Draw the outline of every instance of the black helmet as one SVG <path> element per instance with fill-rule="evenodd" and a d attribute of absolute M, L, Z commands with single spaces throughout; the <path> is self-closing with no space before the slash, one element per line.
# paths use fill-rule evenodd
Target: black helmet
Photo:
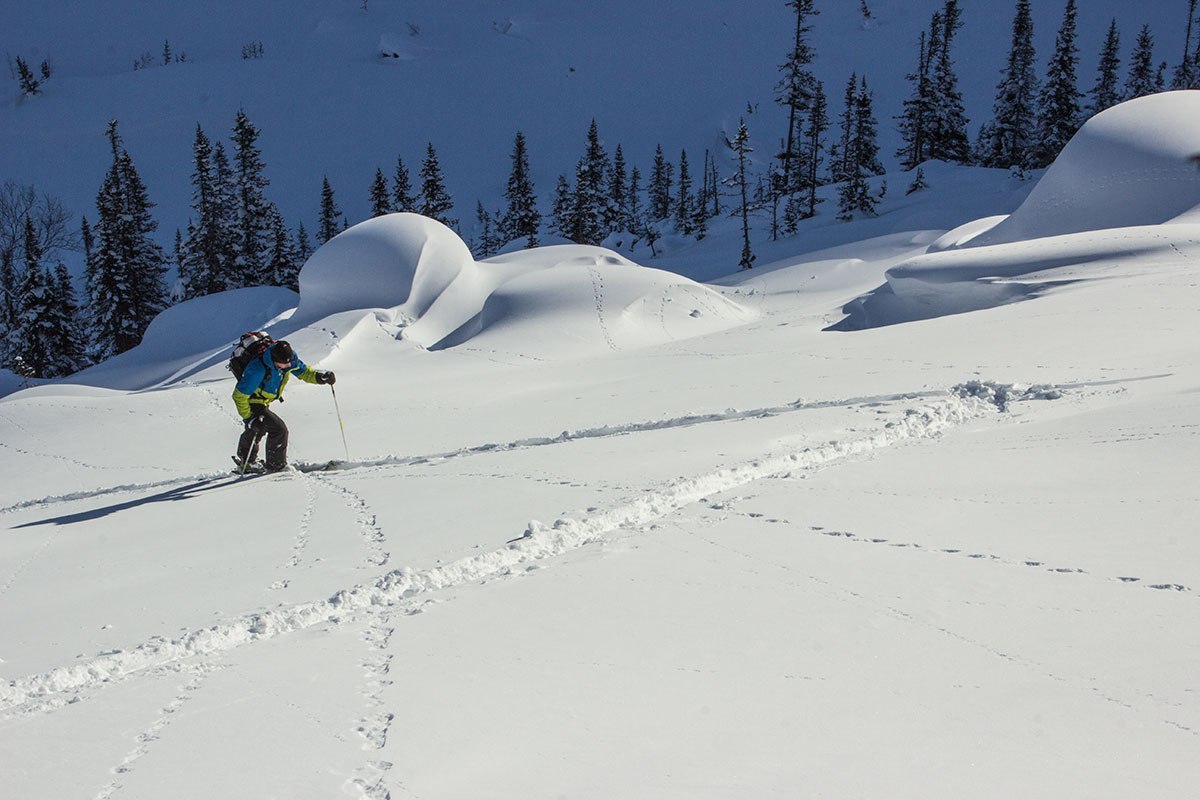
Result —
<path fill-rule="evenodd" d="M 277 364 L 285 364 L 290 365 L 295 356 L 294 352 L 290 344 L 286 341 L 281 340 L 275 343 L 271 348 L 271 357 L 273 362 Z"/>

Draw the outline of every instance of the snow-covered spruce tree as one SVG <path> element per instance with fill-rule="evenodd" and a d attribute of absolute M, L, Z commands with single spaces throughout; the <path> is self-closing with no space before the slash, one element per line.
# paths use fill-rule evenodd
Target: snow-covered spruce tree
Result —
<path fill-rule="evenodd" d="M 1124 86 L 1123 99 L 1128 100 L 1156 93 L 1159 89 L 1158 76 L 1153 57 L 1154 41 L 1153 35 L 1149 26 L 1144 24 L 1139 34 L 1130 62 L 1130 69 Z"/>
<path fill-rule="evenodd" d="M 610 232 L 604 229 L 603 218 L 606 205 L 605 179 L 610 170 L 610 161 L 601 144 L 596 122 L 593 118 L 589 128 L 585 153 L 577 165 L 573 198 L 572 222 L 570 239 L 578 243 L 597 245 Z"/>
<path fill-rule="evenodd" d="M 858 91 L 858 74 L 852 73 L 847 83 L 843 97 L 843 111 L 839 118 L 840 139 L 831 147 L 830 179 L 835 183 L 840 183 L 848 179 L 852 172 L 852 139 L 854 128 L 856 98 Z"/>
<path fill-rule="evenodd" d="M 604 220 L 604 228 L 610 232 L 621 231 L 629 231 L 629 203 L 627 183 L 627 167 L 622 147 L 619 143 L 615 149 L 611 167 L 606 178 L 607 186 Z"/>
<path fill-rule="evenodd" d="M 928 188 L 929 185 L 926 179 L 926 177 L 921 167 L 917 167 L 913 181 L 906 190 L 906 195 L 911 194 L 922 189 Z"/>
<path fill-rule="evenodd" d="M 930 61 L 929 35 L 922 31 L 919 38 L 918 62 L 916 70 L 906 76 L 912 85 L 912 92 L 903 104 L 903 112 L 897 119 L 903 145 L 897 150 L 896 155 L 904 169 L 909 170 L 928 160 L 928 133 L 932 103 L 932 87 Z M 934 32 L 940 30 L 939 14 L 935 14 Z"/>
<path fill-rule="evenodd" d="M 312 255 L 315 251 L 303 222 L 299 222 L 296 236 L 295 249 L 298 263 L 302 266 Z"/>
<path fill-rule="evenodd" d="M 401 157 L 398 156 L 393 178 L 393 194 L 394 202 L 393 207 L 395 211 L 400 212 L 418 213 L 417 197 L 412 193 L 412 185 L 410 175 Z"/>
<path fill-rule="evenodd" d="M 418 201 L 419 213 L 440 222 L 450 228 L 456 228 L 458 223 L 457 219 L 451 218 L 448 213 L 454 208 L 454 202 L 445 185 L 445 181 L 434 146 L 431 141 L 427 146 L 426 155 L 422 163 L 420 174 L 422 182 L 420 195 Z"/>
<path fill-rule="evenodd" d="M 502 244 L 519 239 L 525 239 L 527 247 L 537 247 L 542 214 L 538 211 L 535 189 L 532 179 L 525 136 L 519 130 L 515 135 L 511 161 L 511 168 L 505 191 L 506 208 L 503 216 L 497 220 L 498 234 Z"/>
<path fill-rule="evenodd" d="M 1082 125 L 1081 113 L 1082 93 L 1078 90 L 1077 69 L 1079 59 L 1076 44 L 1076 21 L 1077 13 L 1075 0 L 1067 0 L 1063 20 L 1057 36 L 1055 48 L 1040 95 L 1035 142 L 1028 165 L 1033 168 L 1047 167 L 1053 161 Z"/>
<path fill-rule="evenodd" d="M 686 150 L 682 150 L 680 157 L 674 219 L 674 226 L 676 231 L 684 235 L 691 235 L 694 231 L 694 202 L 692 192 L 692 184 Z"/>
<path fill-rule="evenodd" d="M 573 204 L 570 186 L 565 174 L 558 174 L 555 190 L 551 202 L 551 227 L 554 234 L 562 238 L 569 238 L 571 233 Z"/>
<path fill-rule="evenodd" d="M 641 173 L 638 167 L 634 166 L 630 173 L 628 188 L 626 195 L 628 200 L 626 215 L 621 225 L 624 229 L 636 235 L 639 231 L 644 212 L 641 200 Z"/>
<path fill-rule="evenodd" d="M 739 123 L 739 130 L 732 139 L 726 138 L 727 146 L 737 158 L 738 169 L 731 181 L 740 198 L 740 204 L 732 214 L 741 217 L 743 230 L 743 246 L 739 264 L 741 269 L 751 269 L 756 258 L 751 249 L 749 230 L 749 191 L 747 169 L 747 156 L 753 152 L 747 127 L 743 118 Z"/>
<path fill-rule="evenodd" d="M 993 119 L 987 124 L 980 140 L 978 157 L 983 166 L 1001 168 L 1023 167 L 1033 140 L 1038 83 L 1035 71 L 1035 50 L 1033 44 L 1033 28 L 1029 0 L 1017 0 L 1012 32 L 1012 41 L 1007 64 L 997 88 Z"/>
<path fill-rule="evenodd" d="M 853 96 L 849 117 L 848 151 L 846 155 L 847 176 L 839 189 L 839 219 L 848 220 L 859 214 L 875 214 L 878 198 L 870 191 L 869 180 L 871 176 L 883 175 L 885 171 L 879 157 L 879 149 L 877 141 L 877 122 L 873 110 L 873 99 L 863 75 Z"/>
<path fill-rule="evenodd" d="M 336 202 L 335 195 L 327 176 L 324 176 L 321 197 L 319 220 L 316 238 L 319 245 L 323 245 L 341 232 L 342 228 L 339 222 L 342 212 Z"/>
<path fill-rule="evenodd" d="M 183 298 L 189 299 L 240 286 L 239 276 L 235 275 L 233 263 L 235 240 L 226 197 L 218 181 L 213 149 L 210 141 L 198 124 L 193 144 L 192 207 L 195 217 L 189 224 L 187 236 L 181 247 L 180 275 L 183 283 Z"/>
<path fill-rule="evenodd" d="M 955 33 L 962 27 L 961 11 L 956 0 L 947 0 L 941 15 L 940 45 L 931 63 L 928 144 L 928 158 L 962 164 L 970 162 L 970 147 L 967 132 L 967 120 L 951 53 Z"/>
<path fill-rule="evenodd" d="M 1198 0 L 1189 0 L 1188 19 L 1186 26 L 1185 43 L 1183 54 L 1180 63 L 1175 67 L 1170 85 L 1172 89 L 1191 89 L 1200 88 L 1200 44 L 1193 50 L 1193 36 L 1196 20 Z"/>
<path fill-rule="evenodd" d="M 244 110 L 238 110 L 233 131 L 233 159 L 235 188 L 237 200 L 237 251 L 236 270 L 239 274 L 239 286 L 258 286 L 267 284 L 265 267 L 272 237 L 271 218 L 273 207 L 265 198 L 265 189 L 270 184 L 264 173 L 265 166 L 257 142 L 261 132 L 250 122 Z"/>
<path fill-rule="evenodd" d="M 24 264 L 16 285 L 17 312 L 15 324 L 8 336 L 8 349 L 10 364 L 14 372 L 28 378 L 42 378 L 51 377 L 53 354 L 51 332 L 49 328 L 53 298 L 47 274 L 41 265 L 41 255 L 32 221 L 27 216 L 24 240 Z"/>
<path fill-rule="evenodd" d="M 126 351 L 137 345 L 153 318 L 167 306 L 168 294 L 164 280 L 166 256 L 153 237 L 157 224 L 150 214 L 153 204 L 117 131 L 117 123 L 112 121 L 107 130 L 113 154 L 113 162 L 97 196 L 96 248 L 88 308 L 91 314 L 88 328 L 91 358 L 98 361 Z"/>
<path fill-rule="evenodd" d="M 657 145 L 647 189 L 648 195 L 648 207 L 647 211 L 649 218 L 656 220 L 668 219 L 671 215 L 672 203 L 673 165 L 666 160 L 661 145 Z"/>
<path fill-rule="evenodd" d="M 812 100 L 815 78 L 808 68 L 814 59 L 815 53 L 808 39 L 812 29 L 810 18 L 820 13 L 815 8 L 813 0 L 787 0 L 787 4 L 795 11 L 795 25 L 792 46 L 784 63 L 780 66 L 781 78 L 776 87 L 776 101 L 788 110 L 788 125 L 779 159 L 782 165 L 782 182 L 789 193 L 794 191 L 795 176 L 804 170 L 801 164 L 801 127 Z"/>
<path fill-rule="evenodd" d="M 377 169 L 369 191 L 370 198 L 371 214 L 373 218 L 392 213 L 392 200 L 387 181 L 381 169 Z"/>
<path fill-rule="evenodd" d="M 1116 18 L 1111 21 L 1101 52 L 1098 64 L 1097 81 L 1088 94 L 1091 99 L 1088 107 L 1091 114 L 1096 114 L 1118 104 L 1121 100 L 1121 93 L 1119 81 L 1120 59 L 1120 38 Z"/>
<path fill-rule="evenodd" d="M 8 342 L 9 337 L 15 326 L 18 307 L 16 294 L 17 280 L 15 268 L 15 255 L 14 248 L 9 247 L 0 249 L 0 367 L 9 368 L 8 353 L 9 349 Z"/>
<path fill-rule="evenodd" d="M 86 341 L 80 322 L 79 306 L 73 285 L 65 264 L 59 262 L 54 269 L 50 284 L 54 300 L 51 307 L 50 328 L 53 332 L 52 345 L 54 356 L 52 371 L 47 377 L 60 377 L 72 374 L 87 366 Z"/>
<path fill-rule="evenodd" d="M 271 241 L 268 253 L 267 276 L 270 285 L 298 290 L 298 275 L 304 260 L 301 256 L 298 247 L 278 210 L 272 206 L 270 217 Z"/>

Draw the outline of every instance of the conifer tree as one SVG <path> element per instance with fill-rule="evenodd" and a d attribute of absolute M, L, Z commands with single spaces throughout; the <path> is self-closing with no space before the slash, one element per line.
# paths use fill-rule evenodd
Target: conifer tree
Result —
<path fill-rule="evenodd" d="M 610 162 L 600 141 L 597 124 L 593 118 L 589 128 L 585 153 L 577 165 L 573 201 L 571 240 L 581 244 L 598 244 L 610 231 L 604 230 L 605 190 L 605 178 L 610 170 Z"/>
<path fill-rule="evenodd" d="M 95 229 L 96 245 L 89 309 L 92 315 L 89 326 L 91 354 L 98 361 L 126 351 L 138 344 L 151 321 L 167 304 L 168 294 L 164 281 L 165 257 L 161 247 L 152 238 L 157 225 L 149 212 L 153 205 L 129 154 L 124 148 L 115 121 L 109 124 L 107 133 L 113 153 L 113 163 L 97 196 L 98 217 Z"/>
<path fill-rule="evenodd" d="M 906 76 L 913 87 L 911 96 L 904 101 L 904 111 L 899 118 L 899 129 L 903 145 L 896 153 L 903 168 L 909 170 L 928 160 L 928 134 L 932 101 L 932 87 L 928 41 L 926 32 L 921 32 L 919 40 L 918 61 L 916 70 Z"/>
<path fill-rule="evenodd" d="M 1194 52 L 1192 45 L 1197 10 L 1198 0 L 1189 0 L 1188 17 L 1186 28 L 1185 45 L 1181 61 L 1176 67 L 1173 73 L 1171 84 L 1171 89 L 1200 89 L 1200 44 Z"/>
<path fill-rule="evenodd" d="M 1115 17 L 1110 24 L 1099 60 L 1097 82 L 1088 95 L 1092 98 L 1089 107 L 1090 113 L 1096 114 L 1118 104 L 1121 100 L 1119 81 L 1120 57 L 1120 37 Z"/>
<path fill-rule="evenodd" d="M 884 174 L 884 169 L 878 157 L 877 122 L 873 110 L 873 100 L 864 75 L 860 80 L 851 100 L 852 104 L 849 115 L 848 151 L 845 155 L 846 178 L 839 188 L 839 219 L 848 220 L 860 213 L 875 214 L 878 199 L 871 193 L 868 181 L 870 177 Z"/>
<path fill-rule="evenodd" d="M 802 178 L 801 185 L 807 196 L 800 199 L 806 204 L 801 216 L 807 218 L 815 217 L 817 205 L 822 201 L 817 197 L 820 169 L 824 161 L 822 154 L 826 148 L 824 136 L 829 127 L 827 102 L 822 83 L 818 81 L 814 86 L 814 93 L 804 133 L 805 163 L 809 172 Z"/>
<path fill-rule="evenodd" d="M 815 9 L 813 0 L 787 0 L 786 4 L 795 10 L 795 26 L 792 47 L 785 62 L 780 68 L 782 76 L 776 88 L 778 103 L 788 109 L 788 125 L 783 148 L 779 158 L 783 166 L 782 182 L 789 192 L 793 190 L 794 177 L 802 168 L 800 161 L 800 129 L 812 101 L 815 79 L 808 67 L 816 56 L 807 38 L 812 29 L 810 18 L 820 13 Z"/>
<path fill-rule="evenodd" d="M 323 245 L 343 230 L 337 220 L 343 214 L 336 202 L 334 192 L 326 175 L 323 179 L 319 221 L 316 237 L 318 244 Z"/>
<path fill-rule="evenodd" d="M 639 167 L 635 166 L 631 170 L 627 195 L 628 200 L 626 216 L 621 225 L 624 229 L 634 234 L 638 233 L 643 215 L 643 210 L 641 202 L 641 175 Z"/>
<path fill-rule="evenodd" d="M 15 60 L 18 76 L 18 81 L 21 89 L 24 95 L 29 96 L 40 94 L 40 81 L 35 78 L 32 70 L 27 63 L 21 56 L 17 56 Z"/>
<path fill-rule="evenodd" d="M 412 193 L 412 187 L 410 175 L 401 157 L 398 156 L 393 179 L 393 194 L 394 202 L 393 207 L 395 211 L 400 212 L 418 213 L 418 205 L 417 198 Z"/>
<path fill-rule="evenodd" d="M 951 53 L 955 33 L 962 27 L 961 11 L 956 0 L 946 0 L 941 17 L 940 43 L 935 58 L 931 58 L 932 65 L 928 139 L 928 158 L 955 163 L 968 163 L 970 159 L 970 150 L 967 132 L 967 121 Z"/>
<path fill-rule="evenodd" d="M 427 146 L 427 150 L 420 172 L 422 183 L 419 201 L 419 213 L 440 222 L 450 228 L 456 228 L 458 223 L 456 219 L 451 218 L 448 214 L 454 206 L 452 198 L 445 186 L 445 182 L 434 146 L 431 141 Z"/>
<path fill-rule="evenodd" d="M 46 378 L 53 356 L 49 324 L 53 300 L 46 273 L 40 264 L 42 256 L 32 221 L 27 215 L 24 239 L 24 267 L 18 279 L 16 291 L 17 299 L 16 323 L 9 335 L 9 359 L 14 371 L 27 378 Z"/>
<path fill-rule="evenodd" d="M 502 244 L 524 238 L 528 247 L 538 247 L 538 233 L 541 222 L 541 215 L 537 208 L 536 194 L 532 180 L 527 150 L 526 140 L 522 132 L 518 131 L 515 137 L 511 159 L 511 168 L 504 196 L 507 204 L 504 214 L 497 220 L 498 234 Z"/>
<path fill-rule="evenodd" d="M 271 244 L 268 254 L 267 272 L 270 285 L 285 287 L 298 291 L 298 275 L 304 259 L 300 255 L 298 246 L 293 239 L 278 210 L 273 207 L 270 214 Z"/>
<path fill-rule="evenodd" d="M 560 174 L 557 179 L 555 191 L 551 203 L 551 223 L 553 232 L 558 236 L 564 238 L 570 238 L 572 223 L 572 216 L 573 205 L 570 186 L 565 175 Z"/>
<path fill-rule="evenodd" d="M 302 266 L 312 255 L 315 251 L 303 222 L 299 222 L 297 231 L 295 249 L 297 263 Z"/>
<path fill-rule="evenodd" d="M 1156 93 L 1159 89 L 1158 76 L 1153 61 L 1154 39 L 1149 26 L 1145 24 L 1140 32 L 1130 62 L 1130 69 L 1124 86 L 1123 99 L 1128 100 Z"/>
<path fill-rule="evenodd" d="M 675 230 L 684 235 L 691 235 L 694 230 L 694 203 L 691 189 L 692 185 L 686 150 L 682 150 L 680 156 L 678 179 L 678 191 L 675 206 Z"/>
<path fill-rule="evenodd" d="M 377 169 L 370 190 L 370 196 L 371 214 L 373 218 L 392 213 L 392 202 L 387 181 L 381 169 Z"/>
<path fill-rule="evenodd" d="M 666 219 L 670 216 L 672 208 L 672 200 L 673 166 L 666 160 L 661 145 L 657 145 L 648 186 L 648 215 L 650 219 L 657 220 Z"/>
<path fill-rule="evenodd" d="M 192 208 L 196 218 L 188 224 L 188 235 L 181 248 L 180 273 L 183 285 L 183 298 L 188 299 L 221 291 L 240 285 L 233 271 L 233 242 L 225 196 L 218 182 L 213 147 L 198 124 L 193 145 L 193 185 Z"/>
<path fill-rule="evenodd" d="M 500 214 L 494 214 L 486 210 L 481 201 L 477 201 L 476 215 L 479 232 L 479 237 L 472 249 L 475 258 L 488 258 L 496 254 L 500 246 L 504 244 L 499 233 L 495 222 Z"/>
<path fill-rule="evenodd" d="M 87 366 L 86 342 L 80 321 L 79 305 L 70 276 L 65 265 L 59 261 L 54 271 L 51 283 L 54 300 L 51 310 L 50 329 L 53 333 L 51 341 L 54 356 L 52 377 L 71 375 Z"/>
<path fill-rule="evenodd" d="M 739 123 L 739 129 L 733 139 L 726 138 L 727 147 L 737 156 L 738 169 L 732 181 L 740 197 L 740 205 L 733 213 L 741 217 L 743 233 L 743 246 L 739 264 L 741 269 L 751 269 L 756 258 L 752 251 L 749 233 L 749 193 L 747 169 L 747 156 L 754 150 L 750 145 L 749 133 L 743 117 Z"/>
<path fill-rule="evenodd" d="M 17 279 L 13 246 L 0 249 L 0 367 L 10 367 L 8 356 L 9 348 L 8 341 L 16 325 L 18 306 L 16 294 Z"/>
<path fill-rule="evenodd" d="M 1028 165 L 1034 168 L 1049 166 L 1081 126 L 1081 93 L 1078 88 L 1077 77 L 1078 53 L 1076 45 L 1076 0 L 1067 0 L 1063 21 L 1057 36 L 1055 48 L 1041 92 L 1035 144 Z"/>
<path fill-rule="evenodd" d="M 611 169 L 608 174 L 605 219 L 605 228 L 611 231 L 623 230 L 630 231 L 629 221 L 629 203 L 627 183 L 627 167 L 622 147 L 619 143 L 615 150 Z"/>
<path fill-rule="evenodd" d="M 257 142 L 260 132 L 250 121 L 243 110 L 238 110 L 233 131 L 234 155 L 233 159 L 235 187 L 237 202 L 237 256 L 235 264 L 240 286 L 256 286 L 266 284 L 265 266 L 272 236 L 271 225 L 272 205 L 265 199 L 265 190 L 269 182 L 264 173 L 265 166 Z"/>
<path fill-rule="evenodd" d="M 1012 30 L 1012 41 L 1007 65 L 997 89 L 993 120 L 986 126 L 980 142 L 980 159 L 984 166 L 1003 168 L 1023 167 L 1031 145 L 1035 119 L 1038 84 L 1035 72 L 1035 52 L 1033 44 L 1033 28 L 1029 0 L 1018 0 Z"/>
<path fill-rule="evenodd" d="M 848 179 L 853 172 L 852 155 L 852 140 L 854 133 L 856 115 L 855 110 L 858 91 L 858 77 L 856 73 L 852 73 L 846 86 L 843 97 L 843 111 L 839 118 L 840 137 L 837 143 L 833 146 L 830 169 L 830 175 L 833 182 L 840 183 Z"/>

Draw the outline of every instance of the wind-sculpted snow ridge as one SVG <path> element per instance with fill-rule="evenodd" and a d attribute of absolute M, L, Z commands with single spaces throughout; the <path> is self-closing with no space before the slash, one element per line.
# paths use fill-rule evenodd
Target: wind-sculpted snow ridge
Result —
<path fill-rule="evenodd" d="M 372 582 L 339 591 L 328 599 L 249 614 L 173 639 L 155 637 L 133 648 L 105 653 L 83 663 L 15 680 L 0 689 L 0 710 L 51 708 L 74 701 L 73 693 L 96 689 L 132 673 L 193 657 L 232 649 L 242 645 L 383 608 L 389 608 L 442 589 L 518 574 L 536 567 L 539 563 L 595 542 L 614 530 L 647 524 L 711 495 L 773 476 L 790 476 L 877 451 L 903 441 L 933 438 L 961 424 L 1006 407 L 1012 400 L 1057 397 L 1053 387 L 1024 388 L 975 381 L 958 386 L 934 401 L 910 408 L 869 436 L 773 454 L 692 477 L 683 478 L 638 494 L 634 499 L 605 511 L 560 518 L 549 524 L 531 520 L 523 535 L 492 551 L 428 569 L 401 568 L 388 572 Z"/>

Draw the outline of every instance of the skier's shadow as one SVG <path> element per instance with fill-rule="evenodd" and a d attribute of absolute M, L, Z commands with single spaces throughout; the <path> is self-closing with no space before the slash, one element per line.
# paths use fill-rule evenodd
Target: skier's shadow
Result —
<path fill-rule="evenodd" d="M 96 520 L 112 514 L 153 503 L 179 501 L 191 499 L 205 492 L 229 486 L 241 480 L 242 476 L 235 475 L 230 478 L 208 478 L 187 485 L 171 488 L 155 494 L 95 509 L 24 523 L 12 527 L 16 529 L 46 525 L 65 525 Z"/>

